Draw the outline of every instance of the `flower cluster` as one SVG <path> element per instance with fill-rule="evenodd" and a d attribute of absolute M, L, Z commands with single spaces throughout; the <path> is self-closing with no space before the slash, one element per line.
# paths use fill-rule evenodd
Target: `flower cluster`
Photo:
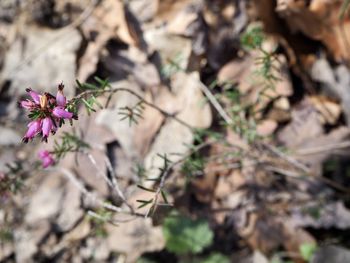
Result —
<path fill-rule="evenodd" d="M 38 155 L 42 162 L 43 169 L 44 168 L 46 168 L 55 164 L 55 161 L 51 153 L 46 150 L 42 150 L 40 151 L 39 151 Z"/>
<path fill-rule="evenodd" d="M 71 120 L 72 118 L 77 119 L 75 115 L 67 109 L 67 102 L 66 98 L 63 93 L 64 85 L 60 84 L 58 87 L 57 95 L 54 96 L 49 93 L 45 93 L 41 95 L 35 91 L 30 88 L 26 90 L 32 100 L 28 100 L 30 99 L 20 101 L 19 104 L 22 108 L 27 109 L 29 113 L 28 117 L 32 120 L 28 125 L 27 131 L 23 138 L 23 142 L 27 143 L 28 141 L 32 140 L 35 136 L 40 135 L 43 141 L 47 142 L 47 138 L 49 137 L 50 133 L 54 134 L 57 130 L 64 123 L 64 119 L 68 119 Z"/>

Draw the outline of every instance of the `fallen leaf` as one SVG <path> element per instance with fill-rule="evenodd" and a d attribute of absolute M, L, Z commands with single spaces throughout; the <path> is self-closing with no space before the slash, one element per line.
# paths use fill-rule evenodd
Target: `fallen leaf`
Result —
<path fill-rule="evenodd" d="M 79 68 L 77 74 L 77 78 L 82 82 L 86 81 L 88 77 L 96 71 L 97 64 L 101 55 L 102 50 L 110 39 L 118 37 L 120 39 L 124 42 L 131 45 L 135 45 L 136 41 L 132 35 L 129 29 L 124 7 L 122 1 L 106 0 L 96 7 L 92 15 L 88 17 L 87 21 L 82 25 L 82 30 L 86 38 L 89 40 L 85 51 L 79 62 Z"/>
<path fill-rule="evenodd" d="M 49 92 L 56 95 L 57 85 L 63 81 L 66 87 L 65 94 L 69 97 L 74 94 L 75 90 L 74 88 L 76 68 L 76 51 L 80 48 L 81 38 L 79 33 L 76 29 L 64 30 L 66 29 L 56 30 L 38 28 L 31 26 L 27 26 L 24 37 L 26 45 L 21 39 L 17 39 L 11 46 L 6 55 L 3 69 L 1 73 L 1 81 L 7 80 L 11 82 L 11 88 L 9 89 L 12 95 L 19 94 L 25 94 L 25 88 L 31 87 L 35 90 Z"/>
<path fill-rule="evenodd" d="M 324 120 L 323 121 L 324 123 L 332 125 L 335 125 L 339 118 L 341 113 L 341 109 L 340 105 L 332 101 L 331 101 L 324 97 L 320 97 L 314 96 L 310 98 L 311 103 L 315 106 L 315 107 L 321 114 Z"/>
<path fill-rule="evenodd" d="M 135 262 L 143 253 L 148 252 L 152 252 L 159 251 L 163 249 L 165 245 L 165 241 L 163 235 L 161 226 L 156 227 L 152 226 L 151 219 L 147 218 L 136 218 L 132 220 L 127 222 L 123 222 L 122 226 L 117 227 L 112 225 L 107 225 L 106 229 L 108 233 L 107 241 L 109 246 L 111 250 L 116 252 L 126 254 L 126 262 Z"/>
<path fill-rule="evenodd" d="M 273 134 L 276 129 L 278 125 L 276 121 L 268 119 L 267 119 L 265 120 L 264 120 L 257 125 L 257 134 L 261 136 L 268 136 Z"/>
<path fill-rule="evenodd" d="M 193 127 L 200 128 L 205 128 L 210 126 L 212 119 L 210 108 L 208 104 L 204 102 L 204 97 L 201 92 L 198 75 L 194 73 L 188 75 L 182 72 L 179 72 L 172 77 L 172 87 L 175 97 L 173 101 L 169 102 L 172 108 L 180 109 L 176 117 Z M 156 178 L 159 174 L 159 169 L 164 165 L 164 160 L 158 156 L 166 154 L 172 163 L 182 158 L 180 156 L 188 151 L 188 145 L 192 143 L 193 139 L 193 135 L 191 130 L 175 120 L 169 119 L 162 127 L 154 141 L 154 142 L 149 152 L 144 161 L 145 167 L 149 172 L 149 178 Z"/>
<path fill-rule="evenodd" d="M 324 228 L 326 229 L 335 228 L 344 230 L 350 228 L 350 212 L 344 205 L 340 200 L 335 202 L 330 202 L 321 206 L 318 204 L 310 205 L 303 208 L 305 209 L 295 208 L 291 213 L 291 219 L 294 225 L 301 227 L 312 227 L 317 229 Z"/>
<path fill-rule="evenodd" d="M 290 123 L 281 130 L 278 134 L 278 138 L 283 144 L 292 149 L 296 148 L 312 138 L 318 137 L 323 134 L 323 129 L 322 124 L 319 118 L 319 114 L 315 108 L 308 100 L 304 100 L 300 105 L 292 110 L 292 119 Z"/>
<path fill-rule="evenodd" d="M 25 218 L 26 223 L 31 224 L 43 219 L 52 219 L 59 214 L 62 207 L 62 200 L 64 196 L 64 188 L 62 187 L 64 182 L 62 178 L 56 175 L 49 176 L 45 177 L 37 190 L 30 199 L 28 209 Z"/>
<path fill-rule="evenodd" d="M 152 1 L 146 0 L 132 0 L 134 1 L 130 1 L 129 6 L 130 9 L 140 22 L 147 22 L 154 18 L 154 17 L 158 11 L 160 3 L 159 4 L 160 0 L 150 0 Z"/>
<path fill-rule="evenodd" d="M 343 65 L 340 65 L 334 68 L 332 68 L 328 61 L 322 58 L 317 60 L 312 64 L 310 72 L 313 80 L 320 82 L 324 93 L 330 98 L 341 102 L 342 109 L 345 116 L 346 121 L 349 126 L 350 124 L 350 106 L 349 108 L 350 100 L 350 96 L 348 91 L 348 87 L 350 83 L 349 69 Z"/>
<path fill-rule="evenodd" d="M 350 21 L 347 16 L 342 20 L 338 19 L 343 1 L 339 0 L 334 1 L 314 0 L 309 3 L 305 0 L 299 1 L 292 1 L 278 0 L 276 7 L 276 11 L 287 23 L 291 31 L 295 33 L 298 31 L 313 39 L 321 41 L 329 50 L 333 55 L 334 58 L 339 61 L 342 59 L 350 60 L 347 43 L 350 41 L 350 35 L 346 34 L 350 26 Z"/>

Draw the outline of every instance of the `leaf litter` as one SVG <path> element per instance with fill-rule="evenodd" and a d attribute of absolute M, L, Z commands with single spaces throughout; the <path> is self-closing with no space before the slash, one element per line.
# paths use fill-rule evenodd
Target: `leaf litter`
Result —
<path fill-rule="evenodd" d="M 88 192 L 97 199 L 106 198 L 115 205 L 130 209 L 123 201 L 123 196 L 132 203 L 131 209 L 147 214 L 147 206 L 137 210 L 138 200 L 154 202 L 154 192 L 159 183 L 156 179 L 161 175 L 164 161 L 168 159 L 172 168 L 165 183 L 166 189 L 159 199 L 164 204 L 170 203 L 194 222 L 204 218 L 217 239 L 210 240 L 193 253 L 210 253 L 221 243 L 231 239 L 232 246 L 221 246 L 219 251 L 232 259 L 239 253 L 249 251 L 246 255 L 258 263 L 282 256 L 296 262 L 305 262 L 305 249 L 333 238 L 332 229 L 349 230 L 347 199 L 348 189 L 347 166 L 339 167 L 348 161 L 349 135 L 349 108 L 347 88 L 349 83 L 347 31 L 349 20 L 347 11 L 342 11 L 342 1 L 250 1 L 249 5 L 244 1 L 149 1 L 133 0 L 128 3 L 120 1 L 50 1 L 55 8 L 44 9 L 44 4 L 30 7 L 39 12 L 36 17 L 15 4 L 2 7 L 14 11 L 7 14 L 0 13 L 0 25 L 13 31 L 0 30 L 0 36 L 7 44 L 0 47 L 1 61 L 1 105 L 6 115 L 0 115 L 1 122 L 8 130 L 10 102 L 23 95 L 24 87 L 32 86 L 42 91 L 51 90 L 63 80 L 70 95 L 76 94 L 75 78 L 81 82 L 90 81 L 96 74 L 109 79 L 112 87 L 126 87 L 167 112 L 167 117 L 148 105 L 142 107 L 143 116 L 135 126 L 118 119 L 119 109 L 138 105 L 139 99 L 126 93 L 100 98 L 98 103 L 108 106 L 89 117 L 82 118 L 77 129 L 93 149 L 88 153 L 65 158 L 60 165 L 61 172 L 33 173 L 30 187 L 0 209 L 1 224 L 16 226 L 12 241 L 0 246 L 0 261 L 15 259 L 19 262 L 34 260 L 88 260 L 95 255 L 97 260 L 117 259 L 121 262 L 134 262 L 145 253 L 154 253 L 160 256 L 167 250 L 177 253 L 168 247 L 163 233 L 160 225 L 172 209 L 156 208 L 152 218 L 110 216 L 110 209 L 100 211 L 85 199 Z M 242 36 L 251 25 L 260 26 L 268 33 L 257 50 L 242 46 Z M 30 154 L 31 149 L 3 144 L 0 149 L 1 158 L 12 158 L 7 150 L 12 147 L 13 154 L 21 156 L 21 150 Z M 274 54 L 262 61 L 270 70 L 261 75 L 261 58 L 265 53 Z M 116 192 L 108 179 L 116 179 L 121 192 Z M 73 183 L 64 177 L 67 171 L 78 179 Z M 191 153 L 192 144 L 204 147 L 196 153 Z M 304 43 L 313 43 L 312 48 L 303 49 Z M 181 160 L 187 154 L 192 161 Z M 221 119 L 224 114 L 226 123 L 224 128 Z M 224 226 L 225 236 L 218 234 Z M 274 81 L 265 83 L 269 75 Z M 149 191 L 138 189 L 137 183 Z M 18 128 L 23 129 L 20 117 Z M 273 88 L 265 88 L 273 82 Z"/>

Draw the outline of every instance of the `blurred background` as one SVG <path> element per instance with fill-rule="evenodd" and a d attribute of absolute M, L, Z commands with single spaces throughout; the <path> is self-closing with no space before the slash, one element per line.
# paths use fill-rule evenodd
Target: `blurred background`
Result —
<path fill-rule="evenodd" d="M 350 133 L 350 39 L 349 0 L 37 0 L 0 0 L 0 262 L 188 262 L 225 263 L 350 262 L 350 165 L 349 161 Z M 27 144 L 21 142 L 27 128 L 28 113 L 18 105 L 18 100 L 28 99 L 27 88 L 56 95 L 59 83 L 65 84 L 64 92 L 69 100 L 88 90 L 94 97 L 85 96 L 73 125 L 66 124 L 44 144 L 38 137 Z M 40 149 L 55 153 L 56 165 L 43 170 L 38 155 Z M 123 88 L 124 92 L 107 92 Z"/>

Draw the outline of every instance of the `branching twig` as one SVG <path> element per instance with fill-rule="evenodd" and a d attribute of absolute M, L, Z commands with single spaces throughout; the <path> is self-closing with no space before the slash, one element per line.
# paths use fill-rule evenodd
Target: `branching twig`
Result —
<path fill-rule="evenodd" d="M 210 141 L 203 143 L 195 147 L 181 158 L 175 162 L 172 162 L 162 174 L 161 176 L 159 185 L 155 193 L 155 196 L 151 205 L 147 212 L 146 211 L 145 217 L 148 217 L 151 211 L 153 211 L 152 213 L 153 215 L 155 211 L 158 204 L 159 195 L 160 195 L 163 188 L 164 188 L 165 182 L 167 178 L 173 169 L 178 165 L 182 163 L 187 159 L 194 153 L 207 146 L 213 143 L 213 141 Z"/>
<path fill-rule="evenodd" d="M 176 114 L 173 114 L 166 111 L 154 104 L 146 100 L 139 94 L 129 89 L 120 87 L 111 87 L 110 89 L 98 90 L 97 91 L 93 90 L 88 90 L 83 92 L 76 96 L 76 97 L 72 99 L 75 100 L 82 98 L 87 95 L 96 94 L 102 94 L 109 93 L 111 94 L 119 92 L 125 92 L 129 93 L 137 98 L 144 104 L 156 110 L 166 117 L 168 118 L 172 118 L 173 119 L 184 126 L 193 131 L 195 127 L 193 127 L 187 123 L 177 117 L 176 118 Z"/>
<path fill-rule="evenodd" d="M 121 199 L 125 205 L 129 208 L 131 213 L 133 214 L 134 213 L 134 209 L 132 207 L 127 201 L 124 195 L 120 189 L 118 184 L 116 180 L 114 172 L 108 159 L 108 163 L 106 160 L 107 159 L 109 158 L 105 157 L 106 164 L 108 170 L 110 171 L 112 179 L 108 178 L 107 174 L 101 171 L 101 169 L 99 168 L 95 159 L 90 153 L 86 152 L 84 152 L 87 156 L 90 161 L 96 170 L 99 176 L 103 178 L 112 190 L 116 192 L 116 193 Z M 110 168 L 109 166 L 110 164 Z"/>
<path fill-rule="evenodd" d="M 60 172 L 73 183 L 73 185 L 77 187 L 80 191 L 83 194 L 95 203 L 100 206 L 115 212 L 122 212 L 122 209 L 113 205 L 106 203 L 98 199 L 97 196 L 87 190 L 83 184 L 75 177 L 73 173 L 68 170 L 64 168 L 51 168 L 52 170 L 56 170 Z"/>
<path fill-rule="evenodd" d="M 232 120 L 220 104 L 215 97 L 211 92 L 205 84 L 200 81 L 198 81 L 200 85 L 200 87 L 203 92 L 213 106 L 226 123 L 227 124 L 232 124 L 233 122 Z"/>

